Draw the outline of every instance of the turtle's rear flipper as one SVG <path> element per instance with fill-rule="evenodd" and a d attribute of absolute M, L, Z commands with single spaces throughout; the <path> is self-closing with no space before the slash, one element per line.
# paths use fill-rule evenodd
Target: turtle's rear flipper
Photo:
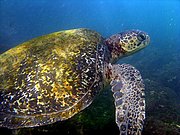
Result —
<path fill-rule="evenodd" d="M 112 87 L 112 91 L 114 92 L 113 96 L 115 100 L 116 114 L 116 122 L 118 126 L 120 131 L 120 135 L 140 135 L 143 128 L 143 125 L 145 117 L 145 105 L 144 90 L 144 86 L 142 78 L 138 70 L 131 66 L 131 65 L 126 64 L 118 65 L 113 65 L 112 68 L 112 79 L 111 83 Z"/>

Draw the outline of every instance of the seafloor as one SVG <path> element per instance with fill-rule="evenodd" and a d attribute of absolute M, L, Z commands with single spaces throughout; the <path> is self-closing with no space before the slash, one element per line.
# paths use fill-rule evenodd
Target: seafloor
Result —
<path fill-rule="evenodd" d="M 28 128 L 16 130 L 10 130 L 3 128 L 0 129 L 0 134 L 3 135 L 17 134 L 18 135 L 46 135 L 50 134 L 69 135 L 88 135 L 101 134 L 118 135 L 119 131 L 115 123 L 114 114 L 115 113 L 113 99 L 111 91 L 108 89 L 106 89 L 97 97 L 90 107 L 89 107 L 74 117 L 68 120 L 61 122 L 57 122 L 53 124 L 45 126 L 34 128 Z M 180 135 L 180 128 L 178 124 L 180 121 L 180 112 L 178 104 L 176 104 L 177 98 L 176 100 L 176 95 L 169 87 L 164 87 L 158 83 L 153 81 L 149 79 L 145 79 L 146 89 L 146 121 L 144 127 L 143 135 Z"/>

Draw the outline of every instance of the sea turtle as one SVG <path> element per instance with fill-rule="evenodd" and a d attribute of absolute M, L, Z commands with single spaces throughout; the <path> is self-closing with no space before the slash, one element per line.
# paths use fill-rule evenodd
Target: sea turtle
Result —
<path fill-rule="evenodd" d="M 139 71 L 129 64 L 110 64 L 115 62 L 120 58 L 131 54 L 140 50 L 148 45 L 150 40 L 149 36 L 146 33 L 139 30 L 130 30 L 113 35 L 106 39 L 104 38 L 98 33 L 92 30 L 84 28 L 78 28 L 80 29 L 75 29 L 56 32 L 50 34 L 35 38 L 29 41 L 23 43 L 5 52 L 0 55 L 0 127 L 6 127 L 12 129 L 27 127 L 32 127 L 50 124 L 59 121 L 65 120 L 73 116 L 90 105 L 94 99 L 94 98 L 103 88 L 105 86 L 110 83 L 115 101 L 116 116 L 116 122 L 119 128 L 121 134 L 140 134 L 142 130 L 145 116 L 144 84 Z"/>

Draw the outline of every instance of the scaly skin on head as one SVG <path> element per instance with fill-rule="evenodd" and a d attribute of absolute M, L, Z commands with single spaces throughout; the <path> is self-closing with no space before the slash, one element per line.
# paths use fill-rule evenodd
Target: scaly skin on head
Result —
<path fill-rule="evenodd" d="M 111 77 L 111 64 L 109 63 L 114 63 L 119 59 L 122 57 L 128 56 L 144 48 L 149 44 L 150 40 L 150 39 L 149 35 L 142 31 L 138 30 L 131 30 L 127 31 L 113 35 L 106 39 L 105 42 L 105 43 L 107 47 L 111 57 L 110 60 L 105 63 L 105 76 L 108 81 Z"/>
<path fill-rule="evenodd" d="M 130 55 L 142 49 L 148 45 L 150 40 L 150 37 L 144 32 L 137 30 L 130 30 L 132 31 L 128 31 L 116 34 L 111 36 L 105 40 L 105 42 L 108 48 L 111 53 L 112 59 L 111 58 L 110 62 L 114 62 L 120 58 L 125 56 Z"/>

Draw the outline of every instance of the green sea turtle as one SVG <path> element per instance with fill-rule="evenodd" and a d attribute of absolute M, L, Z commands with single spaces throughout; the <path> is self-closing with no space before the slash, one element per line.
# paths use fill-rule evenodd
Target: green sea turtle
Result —
<path fill-rule="evenodd" d="M 142 79 L 139 71 L 129 64 L 113 64 L 120 58 L 131 54 L 140 50 L 148 45 L 150 40 L 149 36 L 146 33 L 139 30 L 132 30 L 116 34 L 106 39 L 105 39 L 98 33 L 92 30 L 82 28 L 78 29 L 68 30 L 53 33 L 39 37 L 23 43 L 5 52 L 0 55 L 0 127 L 6 127 L 12 129 L 27 127 L 32 127 L 50 124 L 59 121 L 65 120 L 73 116 L 90 105 L 94 99 L 94 98 L 103 88 L 105 86 L 110 83 L 112 87 L 113 96 L 115 100 L 116 113 L 115 115 L 117 124 L 122 135 L 131 134 L 141 134 L 145 117 L 145 110 L 144 87 Z"/>

